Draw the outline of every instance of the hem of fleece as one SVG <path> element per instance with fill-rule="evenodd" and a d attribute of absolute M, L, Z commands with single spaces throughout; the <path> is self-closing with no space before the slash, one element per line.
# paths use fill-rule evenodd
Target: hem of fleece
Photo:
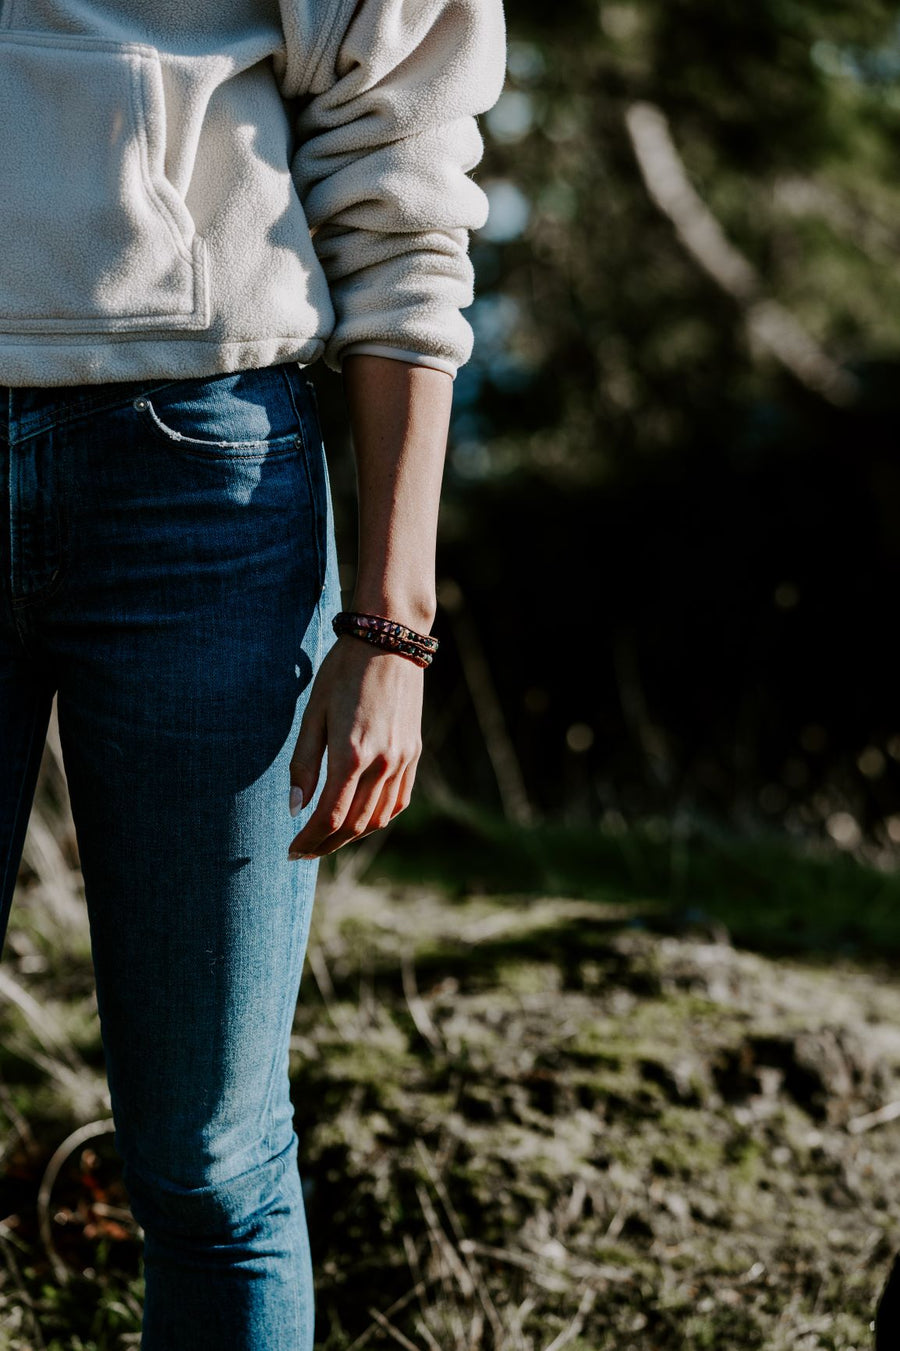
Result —
<path fill-rule="evenodd" d="M 371 354 L 440 370 L 450 375 L 454 380 L 458 369 L 457 363 L 440 357 L 375 342 L 359 342 L 348 344 L 341 352 L 341 364 L 347 356 L 355 354 Z"/>
<path fill-rule="evenodd" d="M 0 387 L 46 387 L 215 376 L 293 361 L 302 367 L 311 365 L 322 356 L 326 341 L 320 337 L 280 336 L 262 339 L 217 340 L 169 335 L 145 340 L 111 341 L 107 335 L 96 342 L 51 342 L 42 334 L 40 342 L 15 342 L 0 334 Z"/>

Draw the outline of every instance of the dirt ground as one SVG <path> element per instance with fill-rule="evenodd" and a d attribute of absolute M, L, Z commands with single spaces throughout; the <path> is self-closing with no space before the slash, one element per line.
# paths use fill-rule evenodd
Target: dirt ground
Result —
<path fill-rule="evenodd" d="M 349 891 L 336 891 L 321 908 L 315 960 L 332 1030 L 327 1034 L 316 1000 L 308 996 L 297 1015 L 297 1079 L 313 1216 L 319 1210 L 326 1282 L 322 1292 L 325 1346 L 338 1348 L 366 1322 L 347 1297 L 370 1265 L 375 1280 L 365 1294 L 372 1341 L 387 1287 L 399 1300 L 419 1278 L 426 1289 L 390 1318 L 414 1345 L 590 1348 L 595 1351 L 658 1351 L 662 1348 L 760 1347 L 810 1351 L 869 1347 L 875 1299 L 900 1234 L 900 1121 L 882 1109 L 900 1099 L 900 986 L 886 973 L 776 961 L 733 949 L 724 932 L 664 934 L 650 930 L 640 908 L 560 900 L 473 899 L 451 905 L 432 894 Z M 360 1252 L 351 1264 L 342 1257 L 342 1232 L 360 1223 Z M 389 1276 L 384 1261 L 393 1248 L 396 1266 Z"/>
<path fill-rule="evenodd" d="M 870 1348 L 875 1302 L 900 1236 L 900 1004 L 900 985 L 889 970 L 768 958 L 733 948 L 724 929 L 666 931 L 655 906 L 512 896 L 450 900 L 432 889 L 376 887 L 338 880 L 321 889 L 290 1055 L 296 1123 L 318 1282 L 318 1349 L 328 1351 L 395 1346 L 428 1351 L 699 1351 L 703 1348 L 833 1351 Z M 0 1185 L 0 1349 L 11 1351 L 114 1351 L 138 1345 L 141 1245 L 116 1174 L 84 933 L 61 965 L 46 948 L 53 925 L 27 919 L 48 902 L 36 881 L 9 949 L 0 1017 L 0 1110 L 5 1144 Z"/>

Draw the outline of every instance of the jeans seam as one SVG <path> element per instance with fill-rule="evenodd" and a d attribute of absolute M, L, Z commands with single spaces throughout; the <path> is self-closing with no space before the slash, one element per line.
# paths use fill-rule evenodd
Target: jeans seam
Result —
<path fill-rule="evenodd" d="M 313 518 L 313 530 L 315 543 L 318 589 L 320 596 L 325 587 L 325 567 L 322 543 L 323 525 L 312 475 L 309 438 L 307 432 L 306 421 L 300 410 L 292 383 L 286 368 L 282 366 L 282 373 L 297 420 L 303 456 L 303 461 Z"/>

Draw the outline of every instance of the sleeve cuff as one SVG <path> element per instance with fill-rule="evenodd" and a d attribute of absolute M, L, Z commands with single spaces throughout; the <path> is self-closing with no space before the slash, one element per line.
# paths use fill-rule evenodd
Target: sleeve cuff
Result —
<path fill-rule="evenodd" d="M 357 354 L 366 354 L 375 355 L 441 370 L 455 379 L 458 364 L 446 359 L 385 344 L 370 342 L 354 342 L 344 347 L 341 353 L 341 364 L 348 355 Z"/>

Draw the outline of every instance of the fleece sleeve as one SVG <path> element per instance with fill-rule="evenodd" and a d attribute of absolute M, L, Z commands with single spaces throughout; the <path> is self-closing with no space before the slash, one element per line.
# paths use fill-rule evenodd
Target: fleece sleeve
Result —
<path fill-rule="evenodd" d="M 470 357 L 474 333 L 460 311 L 473 301 L 473 269 L 468 255 L 469 233 L 487 220 L 487 197 L 469 175 L 484 151 L 475 115 L 492 107 L 501 92 L 505 67 L 505 23 L 500 0 L 345 0 L 321 51 L 296 116 L 297 146 L 291 166 L 317 254 L 329 284 L 336 320 L 322 358 L 335 371 L 349 352 L 370 352 L 436 367 L 452 375 Z"/>

